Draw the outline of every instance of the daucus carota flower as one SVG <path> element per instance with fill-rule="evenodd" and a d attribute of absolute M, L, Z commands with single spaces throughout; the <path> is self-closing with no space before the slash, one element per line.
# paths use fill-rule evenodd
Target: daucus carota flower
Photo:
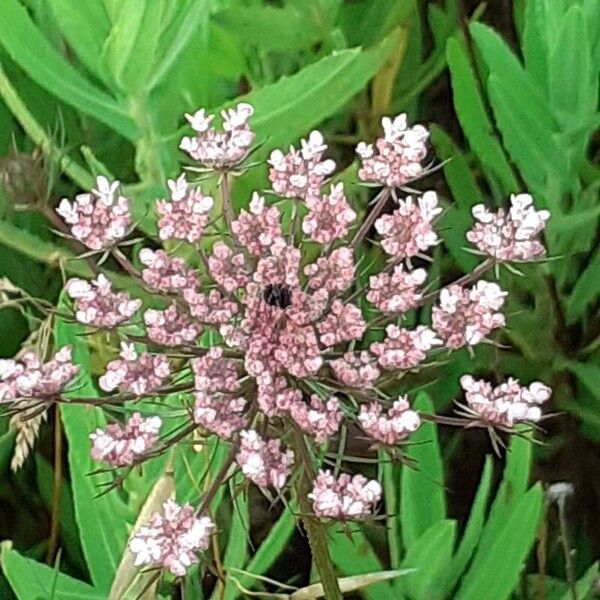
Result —
<path fill-rule="evenodd" d="M 373 304 L 385 314 L 403 313 L 416 306 L 422 297 L 417 288 L 425 282 L 428 273 L 423 269 L 407 270 L 402 264 L 394 267 L 392 274 L 385 272 L 370 277 L 369 284 L 369 291 L 366 296 L 367 300 Z"/>
<path fill-rule="evenodd" d="M 263 487 L 273 487 L 278 490 L 283 488 L 290 474 L 295 454 L 290 450 L 282 450 L 280 442 L 274 439 L 266 440 L 260 437 L 255 430 L 245 430 L 240 433 L 240 445 L 236 460 L 242 472 L 246 477 L 257 485 Z"/>
<path fill-rule="evenodd" d="M 359 308 L 349 302 L 345 304 L 340 300 L 335 299 L 332 304 L 330 311 L 327 315 L 317 326 L 321 342 L 325 346 L 333 346 L 341 342 L 361 339 L 366 329 L 366 324 Z"/>
<path fill-rule="evenodd" d="M 203 108 L 192 115 L 186 113 L 186 117 L 192 128 L 197 134 L 193 137 L 184 137 L 181 142 L 180 148 L 189 154 L 191 158 L 197 161 L 203 166 L 217 170 L 225 170 L 234 168 L 246 158 L 249 153 L 255 136 L 249 125 L 249 121 L 254 111 L 253 107 L 246 103 L 239 103 L 235 108 L 222 111 L 223 131 L 219 131 L 211 124 L 215 115 L 207 115 Z"/>
<path fill-rule="evenodd" d="M 438 205 L 437 193 L 429 190 L 416 200 L 409 196 L 404 200 L 400 200 L 398 208 L 391 214 L 381 216 L 375 223 L 376 230 L 382 237 L 381 246 L 388 255 L 398 259 L 409 259 L 420 254 L 439 243 L 439 239 L 432 225 L 432 221 L 442 210 Z"/>
<path fill-rule="evenodd" d="M 358 144 L 356 151 L 362 163 L 358 173 L 360 179 L 366 182 L 378 183 L 388 187 L 399 187 L 423 174 L 424 170 L 422 163 L 427 154 L 427 143 L 429 136 L 427 129 L 420 125 L 408 127 L 405 113 L 394 118 L 384 117 L 382 123 L 385 137 L 377 139 L 374 145 L 362 142 Z"/>
<path fill-rule="evenodd" d="M 313 510 L 316 516 L 323 518 L 348 519 L 348 520 L 363 519 L 373 513 L 382 493 L 381 485 L 375 480 L 369 480 L 359 474 L 353 476 L 343 473 L 336 479 L 329 470 L 319 470 L 312 490 L 308 497 L 312 502 Z"/>
<path fill-rule="evenodd" d="M 470 289 L 457 285 L 452 285 L 441 290 L 438 304 L 432 308 L 432 327 L 447 347 L 455 349 L 467 345 L 472 346 L 484 341 L 492 331 L 505 325 L 504 315 L 498 311 L 502 308 L 507 293 L 502 290 L 497 284 L 485 281 L 480 281 Z"/>
<path fill-rule="evenodd" d="M 283 241 L 279 210 L 275 207 L 266 206 L 265 199 L 255 192 L 250 202 L 249 211 L 242 209 L 237 220 L 232 223 L 232 232 L 240 243 L 253 255 L 260 256 L 274 244 Z"/>
<path fill-rule="evenodd" d="M 195 393 L 194 417 L 194 421 L 208 431 L 214 433 L 224 439 L 230 439 L 234 433 L 246 427 L 248 421 L 244 414 L 247 402 L 243 397 L 239 397 L 229 394 L 217 394 L 201 391 Z"/>
<path fill-rule="evenodd" d="M 145 352 L 138 354 L 135 350 L 134 345 L 123 342 L 121 346 L 120 358 L 109 362 L 106 368 L 106 372 L 99 378 L 99 384 L 101 389 L 108 392 L 118 389 L 126 392 L 130 392 L 138 396 L 147 394 L 158 389 L 170 374 L 169 362 L 165 356 L 160 354 L 152 354 Z"/>
<path fill-rule="evenodd" d="M 471 230 L 467 232 L 466 237 L 472 243 L 482 252 L 500 261 L 528 261 L 545 255 L 545 249 L 539 238 L 544 230 L 546 222 L 551 214 L 545 210 L 536 211 L 533 205 L 533 198 L 528 194 L 511 195 L 511 207 L 508 212 L 501 208 L 495 213 L 488 211 L 482 203 L 473 207 L 472 212 L 477 222 Z"/>
<path fill-rule="evenodd" d="M 427 358 L 427 352 L 441 343 L 432 330 L 424 325 L 412 330 L 391 324 L 386 327 L 386 336 L 383 342 L 376 342 L 370 345 L 371 352 L 378 357 L 379 364 L 386 370 L 405 370 L 415 368 Z"/>
<path fill-rule="evenodd" d="M 182 310 L 178 304 L 171 304 L 166 310 L 148 309 L 145 311 L 143 316 L 148 337 L 152 342 L 166 346 L 182 346 L 193 343 L 199 335 L 202 329 L 200 324 L 191 320 L 187 313 Z"/>
<path fill-rule="evenodd" d="M 19 360 L 7 359 L 0 359 L 0 401 L 6 402 L 24 398 L 42 399 L 54 397 L 62 393 L 70 382 L 74 379 L 79 371 L 79 366 L 72 363 L 72 350 L 70 346 L 65 346 L 55 354 L 52 359 L 45 363 L 33 352 L 25 352 Z"/>
<path fill-rule="evenodd" d="M 461 385 L 465 392 L 465 397 L 469 411 L 484 423 L 494 426 L 512 427 L 516 422 L 534 422 L 539 421 L 542 415 L 540 406 L 550 399 L 551 389 L 542 383 L 534 382 L 527 387 L 520 385 L 517 379 L 511 378 L 497 387 L 493 387 L 490 383 L 483 380 L 475 380 L 471 375 L 463 375 L 460 380 Z"/>
<path fill-rule="evenodd" d="M 97 251 L 109 249 L 125 237 L 131 227 L 130 200 L 122 196 L 118 191 L 119 185 L 118 181 L 111 183 L 104 177 L 100 176 L 96 182 L 96 188 L 89 193 L 79 194 L 72 203 L 68 199 L 63 199 L 56 210 L 70 226 L 71 235 L 92 250 Z"/>
<path fill-rule="evenodd" d="M 317 131 L 312 131 L 306 140 L 301 140 L 301 150 L 296 150 L 292 145 L 286 155 L 278 149 L 272 152 L 268 161 L 270 165 L 269 176 L 272 188 L 279 195 L 290 198 L 306 199 L 310 197 L 318 196 L 321 188 L 328 176 L 332 174 L 335 169 L 335 163 L 331 160 L 323 160 L 323 156 L 327 148 L 321 133 Z"/>
<path fill-rule="evenodd" d="M 303 399 L 293 402 L 289 408 L 290 415 L 296 424 L 305 432 L 314 437 L 316 443 L 324 443 L 339 430 L 339 427 L 343 417 L 339 401 L 334 395 L 326 401 L 324 401 L 313 393 L 308 403 Z"/>
<path fill-rule="evenodd" d="M 329 255 L 320 257 L 313 263 L 309 264 L 305 267 L 304 272 L 308 277 L 308 286 L 312 289 L 324 289 L 330 292 L 342 292 L 349 288 L 354 280 L 355 267 L 352 249 L 346 246 L 332 250 Z"/>
<path fill-rule="evenodd" d="M 158 217 L 159 236 L 161 240 L 180 240 L 195 243 L 201 239 L 205 227 L 208 221 L 208 215 L 214 203 L 212 197 L 204 195 L 199 188 L 190 188 L 184 173 L 176 180 L 169 180 L 168 185 L 171 192 L 171 201 L 163 200 L 158 201 L 156 206 Z"/>
<path fill-rule="evenodd" d="M 337 239 L 342 239 L 348 234 L 349 228 L 356 218 L 356 213 L 350 206 L 344 193 L 343 182 L 332 186 L 329 195 L 307 197 L 305 202 L 309 211 L 303 221 L 303 231 L 313 240 L 322 244 L 328 244 Z"/>
<path fill-rule="evenodd" d="M 179 257 L 170 257 L 162 250 L 158 250 L 154 251 L 148 248 L 143 248 L 139 254 L 140 261 L 145 267 L 142 271 L 142 279 L 149 286 L 156 290 L 164 292 L 175 292 L 189 288 L 195 288 L 199 283 L 199 278 L 197 272 L 192 270 L 187 267 L 184 260 Z"/>
<path fill-rule="evenodd" d="M 380 402 L 372 402 L 368 406 L 362 405 L 358 417 L 358 421 L 367 435 L 377 442 L 388 445 L 394 445 L 404 440 L 412 433 L 417 430 L 421 423 L 421 419 L 417 411 L 411 410 L 406 396 L 400 396 L 393 404 L 391 408 L 386 412 Z"/>
<path fill-rule="evenodd" d="M 158 440 L 161 426 L 161 419 L 156 416 L 146 418 L 139 413 L 134 413 L 124 426 L 116 422 L 89 434 L 92 443 L 91 456 L 95 460 L 104 462 L 114 467 L 129 466 L 134 464 L 154 448 Z"/>
<path fill-rule="evenodd" d="M 239 388 L 239 374 L 236 362 L 223 356 L 223 348 L 217 347 L 211 347 L 205 355 L 192 361 L 192 367 L 194 375 L 195 390 L 212 393 L 220 391 L 223 392 L 236 392 Z"/>
<path fill-rule="evenodd" d="M 337 379 L 343 384 L 351 387 L 360 388 L 364 388 L 371 387 L 374 382 L 378 379 L 381 373 L 377 366 L 377 361 L 376 357 L 367 351 L 362 351 L 357 353 L 347 352 L 340 358 L 331 361 L 330 365 Z"/>
<path fill-rule="evenodd" d="M 65 287 L 67 295 L 74 300 L 75 318 L 81 323 L 98 328 L 111 329 L 120 325 L 131 319 L 141 306 L 141 300 L 133 299 L 127 292 L 113 292 L 111 283 L 103 274 L 99 274 L 97 279 L 90 281 L 74 278 L 69 280 Z"/>
<path fill-rule="evenodd" d="M 163 505 L 163 513 L 153 513 L 148 522 L 135 532 L 129 543 L 129 549 L 135 557 L 134 562 L 135 566 L 145 566 L 161 568 L 179 577 L 183 577 L 187 572 L 190 566 L 198 562 L 198 554 L 208 549 L 211 535 L 215 527 L 213 522 L 210 518 L 205 516 L 197 518 L 191 505 L 187 504 L 181 506 L 172 500 L 167 500 Z"/>

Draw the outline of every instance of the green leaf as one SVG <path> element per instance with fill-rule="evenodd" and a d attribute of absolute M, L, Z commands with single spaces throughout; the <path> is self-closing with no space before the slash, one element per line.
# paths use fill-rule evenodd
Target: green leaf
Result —
<path fill-rule="evenodd" d="M 47 600 L 51 598 L 58 600 L 106 600 L 106 594 L 100 590 L 95 589 L 87 584 L 59 572 L 48 566 L 24 557 L 10 547 L 10 542 L 4 542 L 2 546 L 1 559 L 3 572 L 19 600 Z"/>
<path fill-rule="evenodd" d="M 492 469 L 493 465 L 491 457 L 487 455 L 481 480 L 474 500 L 466 527 L 458 548 L 449 565 L 439 581 L 439 587 L 442 592 L 442 597 L 448 597 L 471 559 L 481 535 L 484 526 L 486 510 L 492 481 Z"/>
<path fill-rule="evenodd" d="M 600 399 L 600 366 L 594 362 L 588 362 L 588 363 L 572 361 L 561 361 L 558 365 L 567 369 L 573 373 L 579 380 L 592 394 L 595 398 Z"/>
<path fill-rule="evenodd" d="M 541 485 L 537 484 L 521 498 L 508 514 L 497 534 L 488 547 L 480 546 L 456 596 L 456 600 L 506 600 L 518 582 L 523 563 L 526 559 L 534 543 L 538 525 L 541 517 L 543 505 L 543 493 Z"/>
<path fill-rule="evenodd" d="M 49 4 L 55 18 L 58 27 L 77 56 L 86 67 L 97 77 L 106 83 L 106 78 L 100 64 L 100 57 L 103 44 L 110 31 L 110 21 L 106 12 L 105 6 L 102 0 L 87 0 L 83 2 L 76 0 L 49 0 Z"/>
<path fill-rule="evenodd" d="M 401 475 L 400 510 L 404 545 L 409 550 L 419 537 L 433 525 L 446 517 L 443 465 L 438 438 L 436 424 L 426 421 L 411 437 L 411 443 L 407 448 L 407 457 L 416 463 L 415 467 L 403 465 Z M 433 404 L 426 394 L 420 393 L 417 397 L 415 403 L 415 410 L 419 410 L 430 414 L 434 412 Z"/>
<path fill-rule="evenodd" d="M 593 255 L 579 276 L 566 302 L 567 323 L 572 323 L 583 316 L 588 306 L 600 296 L 600 248 L 598 248 Z"/>
<path fill-rule="evenodd" d="M 415 568 L 416 572 L 398 580 L 397 585 L 411 598 L 441 599 L 443 597 L 439 590 L 438 580 L 444 573 L 450 563 L 456 535 L 456 520 L 442 520 L 433 525 L 418 539 L 411 545 L 402 563 L 400 568 Z"/>
<path fill-rule="evenodd" d="M 30 18 L 26 9 L 15 0 L 1 0 L 0 5 L 0 42 L 14 61 L 37 83 L 64 102 L 107 125 L 130 140 L 135 141 L 137 134 L 136 126 L 123 107 L 113 98 L 89 82 L 73 67 L 65 61 L 43 35 Z"/>
<path fill-rule="evenodd" d="M 328 545 L 332 561 L 343 575 L 359 575 L 367 573 L 376 573 L 383 570 L 382 565 L 369 542 L 361 530 L 359 525 L 351 524 L 347 526 L 336 524 L 331 527 Z M 389 583 L 379 583 L 364 589 L 363 594 L 367 600 L 399 600 Z"/>
<path fill-rule="evenodd" d="M 477 79 L 469 60 L 464 41 L 460 38 L 453 37 L 448 40 L 446 48 L 446 56 L 450 71 L 454 104 L 461 125 L 471 147 L 487 170 L 498 178 L 505 192 L 518 192 L 518 184 L 501 146 L 494 134 L 493 125 L 488 117 L 484 103 L 479 92 Z"/>
<path fill-rule="evenodd" d="M 68 443 L 68 458 L 76 518 L 79 530 L 82 548 L 94 586 L 105 591 L 109 590 L 126 544 L 129 528 L 127 519 L 134 516 L 128 514 L 128 509 L 115 489 L 98 497 L 102 490 L 99 486 L 100 477 L 89 475 L 100 466 L 91 459 L 89 434 L 99 427 L 104 427 L 106 422 L 101 409 L 79 405 L 70 405 L 63 403 L 60 408 L 64 428 Z M 80 383 L 76 392 L 78 396 L 97 397 L 90 375 L 91 369 L 89 352 L 83 338 L 77 336 L 83 331 L 82 326 L 58 320 L 55 329 L 55 340 L 57 349 L 70 344 L 73 348 L 74 361 L 81 366 Z M 104 475 L 102 482 L 111 481 Z"/>
<path fill-rule="evenodd" d="M 576 584 L 575 591 L 576 598 L 583 600 L 589 598 L 595 582 L 597 581 L 599 568 L 598 562 L 594 562 Z M 570 590 L 561 596 L 559 600 L 572 600 L 573 596 Z"/>

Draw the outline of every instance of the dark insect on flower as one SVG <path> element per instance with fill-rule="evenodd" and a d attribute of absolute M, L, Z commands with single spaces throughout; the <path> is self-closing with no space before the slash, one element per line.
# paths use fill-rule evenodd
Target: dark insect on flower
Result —
<path fill-rule="evenodd" d="M 263 298 L 266 303 L 271 306 L 276 306 L 283 310 L 292 304 L 292 294 L 291 290 L 288 286 L 281 284 L 268 284 L 263 291 Z"/>

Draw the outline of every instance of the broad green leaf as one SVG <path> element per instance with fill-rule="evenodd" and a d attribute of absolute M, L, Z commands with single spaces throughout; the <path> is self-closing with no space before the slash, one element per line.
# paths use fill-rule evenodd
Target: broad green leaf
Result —
<path fill-rule="evenodd" d="M 103 81 L 107 81 L 100 64 L 100 57 L 104 41 L 110 30 L 110 21 L 106 12 L 105 6 L 102 0 L 87 0 L 83 2 L 76 0 L 49 0 L 49 4 L 55 18 L 58 27 L 77 56 L 90 72 Z"/>
<path fill-rule="evenodd" d="M 594 252 L 592 257 L 582 271 L 566 301 L 567 322 L 572 323 L 583 316 L 588 306 L 600 296 L 600 248 Z"/>
<path fill-rule="evenodd" d="M 519 499 L 507 515 L 495 537 L 487 547 L 480 546 L 455 598 L 459 600 L 506 600 L 517 585 L 522 567 L 534 543 L 543 508 L 543 490 L 537 483 L 532 489 Z"/>
<path fill-rule="evenodd" d="M 234 575 L 244 589 L 251 589 L 257 583 L 257 579 L 252 577 L 252 575 L 264 575 L 275 562 L 282 553 L 288 544 L 294 530 L 295 525 L 294 506 L 288 506 L 284 511 L 271 528 L 268 535 L 263 541 L 250 560 L 244 571 L 250 575 L 238 574 Z M 233 600 L 240 597 L 240 593 L 238 589 L 232 590 L 228 587 L 225 597 L 229 600 Z"/>
<path fill-rule="evenodd" d="M 561 366 L 567 369 L 577 376 L 580 382 L 592 393 L 594 397 L 600 400 L 600 366 L 596 362 L 592 362 L 560 361 L 557 366 Z"/>
<path fill-rule="evenodd" d="M 415 462 L 415 466 L 403 465 L 401 475 L 400 510 L 404 546 L 409 551 L 412 545 L 426 531 L 436 523 L 444 519 L 446 515 L 443 465 L 438 438 L 436 425 L 426 420 L 415 434 L 411 435 L 411 444 L 407 446 L 406 456 Z M 415 403 L 415 409 L 432 414 L 434 410 L 433 404 L 426 394 L 420 393 L 417 397 Z"/>
<path fill-rule="evenodd" d="M 456 534 L 456 520 L 442 520 L 434 524 L 419 538 L 410 546 L 401 564 L 401 568 L 415 568 L 416 572 L 396 581 L 396 587 L 404 591 L 409 598 L 427 598 L 431 600 L 441 600 L 443 596 L 439 587 L 438 579 L 442 577 L 451 560 Z"/>
<path fill-rule="evenodd" d="M 106 592 L 109 590 L 125 547 L 129 529 L 127 519 L 132 517 L 116 488 L 98 497 L 102 489 L 98 484 L 110 481 L 110 475 L 94 476 L 89 474 L 100 466 L 91 459 L 89 434 L 99 427 L 104 427 L 106 422 L 101 409 L 89 406 L 62 403 L 60 407 L 63 424 L 68 443 L 68 458 L 74 502 L 75 512 L 82 548 L 94 586 Z M 55 329 L 55 341 L 57 349 L 67 345 L 72 345 L 74 361 L 81 366 L 80 383 L 75 393 L 79 396 L 98 397 L 90 376 L 90 355 L 84 339 L 77 335 L 83 331 L 82 326 L 58 320 Z"/>
<path fill-rule="evenodd" d="M 587 571 L 575 585 L 575 593 L 577 598 L 583 600 L 589 598 L 592 591 L 592 588 L 598 579 L 599 566 L 597 561 L 591 565 Z M 558 600 L 572 600 L 573 596 L 570 590 L 562 595 Z"/>
<path fill-rule="evenodd" d="M 335 524 L 330 528 L 328 545 L 332 561 L 343 575 L 359 575 L 367 573 L 376 573 L 382 571 L 383 567 L 371 545 L 364 534 L 360 529 L 360 525 L 350 524 L 346 526 Z M 399 600 L 389 583 L 379 583 L 365 589 L 362 593 L 367 600 Z"/>
<path fill-rule="evenodd" d="M 11 57 L 34 81 L 63 101 L 84 113 L 104 123 L 128 139 L 135 140 L 137 136 L 137 127 L 121 104 L 85 79 L 80 73 L 60 56 L 43 35 L 30 18 L 26 9 L 15 0 L 3 0 L 0 4 L 0 42 Z"/>
<path fill-rule="evenodd" d="M 56 573 L 54 569 L 29 558 L 25 558 L 15 550 L 11 549 L 10 542 L 3 542 L 1 554 L 2 570 L 9 582 L 18 600 L 48 600 L 53 597 L 57 600 L 106 600 L 106 593 L 83 582 L 61 573 Z"/>
<path fill-rule="evenodd" d="M 438 582 L 442 597 L 448 597 L 471 559 L 475 550 L 485 523 L 485 517 L 488 499 L 491 487 L 492 471 L 493 463 L 491 457 L 487 455 L 481 479 L 464 532 L 456 552 L 447 568 Z"/>
<path fill-rule="evenodd" d="M 446 55 L 450 71 L 454 104 L 460 123 L 472 149 L 489 172 L 494 174 L 500 182 L 505 192 L 518 192 L 518 184 L 503 151 L 502 147 L 494 135 L 493 126 L 487 114 L 485 106 L 478 89 L 478 83 L 462 39 L 454 37 L 448 40 L 446 48 Z"/>

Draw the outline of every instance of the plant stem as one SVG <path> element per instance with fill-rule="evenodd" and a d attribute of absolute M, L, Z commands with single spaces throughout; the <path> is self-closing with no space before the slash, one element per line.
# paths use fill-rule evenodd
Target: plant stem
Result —
<path fill-rule="evenodd" d="M 565 572 L 567 581 L 569 585 L 570 594 L 572 600 L 577 600 L 577 593 L 575 583 L 574 568 L 567 530 L 567 523 L 565 511 L 565 498 L 562 497 L 557 500 L 560 529 L 560 536 L 565 562 Z"/>
<path fill-rule="evenodd" d="M 311 490 L 311 483 L 314 479 L 315 475 L 314 467 L 301 431 L 294 427 L 295 450 L 300 459 L 302 469 L 296 484 L 297 500 L 308 537 L 313 559 L 320 577 L 327 600 L 342 600 L 342 596 L 331 558 L 328 550 L 326 530 L 317 517 L 312 516 L 312 507 L 308 499 L 308 495 Z"/>
<path fill-rule="evenodd" d="M 351 248 L 355 250 L 366 235 L 377 218 L 385 206 L 391 194 L 391 188 L 386 187 L 381 190 L 376 198 L 373 208 L 365 219 L 356 233 L 351 243 Z"/>
<path fill-rule="evenodd" d="M 51 513 L 51 526 L 46 557 L 46 564 L 53 566 L 57 548 L 60 526 L 61 491 L 62 477 L 62 433 L 60 413 L 57 405 L 54 410 L 54 470 L 53 489 Z"/>

